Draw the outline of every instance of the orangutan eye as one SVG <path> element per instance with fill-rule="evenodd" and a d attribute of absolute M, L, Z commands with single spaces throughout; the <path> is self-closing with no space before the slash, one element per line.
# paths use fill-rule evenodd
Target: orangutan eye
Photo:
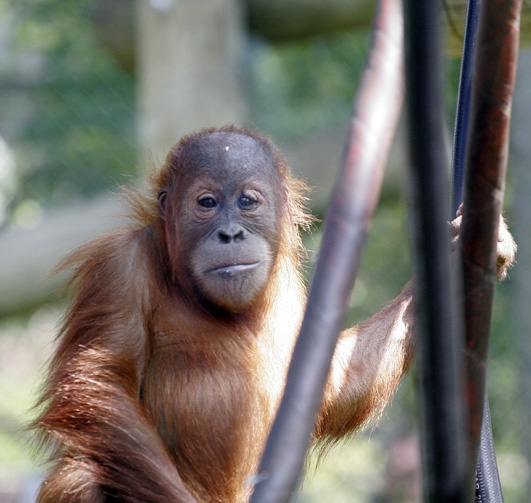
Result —
<path fill-rule="evenodd" d="M 256 207 L 258 203 L 258 201 L 252 197 L 245 195 L 242 194 L 239 198 L 238 200 L 238 204 L 241 209 L 252 209 Z"/>
<path fill-rule="evenodd" d="M 218 205 L 214 197 L 210 196 L 203 196 L 198 199 L 198 204 L 202 207 L 206 209 L 209 209 L 214 208 Z"/>

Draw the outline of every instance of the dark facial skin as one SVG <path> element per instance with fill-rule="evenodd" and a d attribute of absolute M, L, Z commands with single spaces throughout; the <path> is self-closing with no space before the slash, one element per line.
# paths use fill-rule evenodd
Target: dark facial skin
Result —
<path fill-rule="evenodd" d="M 237 312 L 252 303 L 263 291 L 267 283 L 278 248 L 279 234 L 278 212 L 281 204 L 279 175 L 272 158 L 255 139 L 240 134 L 219 132 L 203 136 L 185 146 L 181 155 L 186 157 L 186 165 L 178 183 L 181 187 L 178 204 L 180 235 L 182 242 L 183 263 L 187 264 L 188 273 L 204 298 L 221 308 L 233 312 Z M 166 203 L 166 189 L 162 189 L 159 198 L 163 216 Z"/>

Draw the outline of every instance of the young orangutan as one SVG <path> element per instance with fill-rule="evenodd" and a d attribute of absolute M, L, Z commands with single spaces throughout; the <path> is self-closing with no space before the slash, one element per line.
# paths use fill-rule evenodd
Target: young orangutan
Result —
<path fill-rule="evenodd" d="M 204 130 L 184 138 L 169 152 L 165 164 L 153 180 L 151 195 L 130 194 L 135 223 L 93 241 L 70 256 L 63 266 L 73 268 L 74 299 L 64 321 L 41 401 L 42 413 L 35 422 L 44 442 L 52 448 L 53 469 L 42 485 L 38 501 L 53 503 L 121 501 L 128 502 L 244 502 L 250 497 L 246 478 L 255 471 L 283 391 L 288 366 L 305 307 L 306 292 L 301 275 L 301 240 L 298 228 L 308 226 L 309 218 L 302 207 L 302 184 L 290 176 L 286 161 L 267 138 L 254 132 L 228 127 Z M 333 440 L 356 430 L 376 410 L 380 410 L 393 394 L 411 359 L 414 342 L 411 292 L 409 287 L 374 317 L 341 333 L 315 432 L 315 442 Z M 502 275 L 514 258 L 514 244 L 508 232 L 502 244 Z"/>

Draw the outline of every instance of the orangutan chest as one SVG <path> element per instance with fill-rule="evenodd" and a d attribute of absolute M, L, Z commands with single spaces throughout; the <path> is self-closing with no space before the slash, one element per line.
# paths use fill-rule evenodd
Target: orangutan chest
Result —
<path fill-rule="evenodd" d="M 264 432 L 269 426 L 269 399 L 251 375 L 235 364 L 229 365 L 218 359 L 208 358 L 199 352 L 185 354 L 171 347 L 154 348 L 142 389 L 142 402 L 155 424 L 159 434 L 172 456 L 177 460 L 185 459 L 187 463 L 216 459 L 219 464 L 228 463 L 231 458 L 242 459 L 242 453 L 249 449 L 249 445 L 261 443 Z"/>

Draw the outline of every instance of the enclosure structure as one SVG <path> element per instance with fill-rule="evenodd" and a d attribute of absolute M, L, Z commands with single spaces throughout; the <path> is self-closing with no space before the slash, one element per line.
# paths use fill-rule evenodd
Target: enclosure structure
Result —
<path fill-rule="evenodd" d="M 450 203 L 446 177 L 449 161 L 443 133 L 442 56 L 438 2 L 405 2 L 405 45 L 402 38 L 401 1 L 381 0 L 378 4 L 370 56 L 353 112 L 342 168 L 329 207 L 321 253 L 312 286 L 306 314 L 290 369 L 285 394 L 258 473 L 252 502 L 259 503 L 287 502 L 297 487 L 337 337 L 355 278 L 362 248 L 381 184 L 382 156 L 386 154 L 397 119 L 397 107 L 388 106 L 387 115 L 374 113 L 380 103 L 402 104 L 401 53 L 404 44 L 411 161 L 411 215 L 416 264 L 416 297 L 423 449 L 425 501 L 436 502 L 467 502 L 476 499 L 495 503 L 503 501 L 492 444 L 485 385 L 493 291 L 496 274 L 496 250 L 506 174 L 511 99 L 516 78 L 521 0 L 482 3 L 479 16 L 475 0 L 470 1 L 462 76 L 461 112 L 457 117 L 457 150 L 453 164 L 465 165 L 454 177 L 453 211 L 464 195 L 463 222 L 458 253 L 459 266 L 452 270 L 449 237 L 446 224 Z M 480 437 L 483 444 L 478 468 Z M 381 150 L 373 148 L 377 137 Z"/>

